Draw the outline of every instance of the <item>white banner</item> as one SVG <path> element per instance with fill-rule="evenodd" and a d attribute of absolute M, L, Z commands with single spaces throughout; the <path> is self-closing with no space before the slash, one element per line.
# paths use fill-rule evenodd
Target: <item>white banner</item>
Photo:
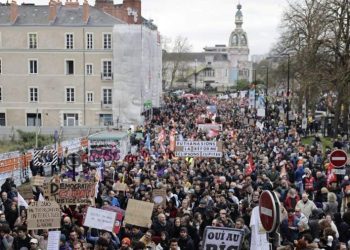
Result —
<path fill-rule="evenodd" d="M 198 130 L 201 130 L 206 132 L 212 129 L 220 131 L 222 131 L 222 124 L 207 123 L 205 124 L 197 124 Z"/>
<path fill-rule="evenodd" d="M 243 230 L 233 229 L 234 228 L 215 227 L 211 227 L 209 226 L 205 228 L 205 229 L 203 241 L 203 250 L 233 250 L 240 249 L 243 240 L 244 232 Z"/>
<path fill-rule="evenodd" d="M 89 207 L 87 211 L 86 217 L 84 222 L 84 226 L 94 228 L 111 232 L 113 232 L 116 216 L 116 212 L 108 211 L 91 207 Z"/>
<path fill-rule="evenodd" d="M 60 245 L 60 241 L 61 231 L 49 231 L 48 236 L 47 250 L 59 250 Z"/>

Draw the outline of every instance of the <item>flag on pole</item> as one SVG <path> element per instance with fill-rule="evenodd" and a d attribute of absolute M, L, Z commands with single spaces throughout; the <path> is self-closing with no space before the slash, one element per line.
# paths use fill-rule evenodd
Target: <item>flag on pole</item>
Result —
<path fill-rule="evenodd" d="M 148 133 L 147 132 L 145 145 L 149 151 L 151 148 L 151 146 L 150 133 Z"/>
<path fill-rule="evenodd" d="M 22 196 L 18 193 L 18 205 L 20 206 L 24 206 L 26 209 L 30 206 L 28 204 Z"/>

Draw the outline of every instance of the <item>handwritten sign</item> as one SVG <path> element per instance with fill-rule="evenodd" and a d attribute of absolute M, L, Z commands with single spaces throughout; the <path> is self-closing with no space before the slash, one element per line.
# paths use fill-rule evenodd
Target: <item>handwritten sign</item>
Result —
<path fill-rule="evenodd" d="M 115 234 L 118 234 L 120 230 L 122 221 L 125 214 L 125 210 L 122 209 L 114 206 L 106 205 L 101 208 L 104 210 L 111 211 L 116 213 L 116 217 L 114 225 L 114 229 L 113 229 Z"/>
<path fill-rule="evenodd" d="M 61 231 L 49 231 L 48 236 L 47 250 L 58 250 L 60 247 L 59 242 L 60 244 L 60 241 Z"/>
<path fill-rule="evenodd" d="M 61 227 L 60 223 L 61 219 L 61 211 L 59 206 L 56 202 L 52 201 L 39 201 L 31 204 L 28 209 L 28 214 L 27 219 L 28 225 L 28 229 L 32 230 L 35 229 L 52 229 L 59 228 Z"/>
<path fill-rule="evenodd" d="M 41 176 L 33 176 L 31 179 L 31 185 L 34 186 L 43 186 L 45 181 L 45 177 Z"/>
<path fill-rule="evenodd" d="M 222 146 L 222 142 L 214 141 L 176 141 L 176 145 L 175 154 L 176 157 L 209 157 L 218 158 L 222 157 L 222 153 L 223 149 Z"/>
<path fill-rule="evenodd" d="M 50 189 L 51 197 L 59 204 L 71 205 L 82 204 L 90 204 L 92 199 L 94 198 L 95 192 L 95 182 L 80 182 L 82 183 L 74 182 L 69 182 L 67 183 L 59 183 L 61 184 L 54 183 L 50 183 Z"/>
<path fill-rule="evenodd" d="M 156 205 L 165 205 L 166 203 L 166 189 L 155 189 L 152 191 L 153 201 L 155 204 Z"/>
<path fill-rule="evenodd" d="M 150 223 L 154 205 L 155 204 L 147 202 L 131 199 L 128 202 L 128 203 L 126 211 L 125 220 L 124 220 L 126 224 L 134 225 L 142 227 L 147 228 L 149 224 Z"/>
<path fill-rule="evenodd" d="M 118 182 L 113 185 L 113 189 L 117 191 L 126 191 L 127 187 L 127 184 Z"/>
<path fill-rule="evenodd" d="M 90 227 L 94 228 L 111 232 L 113 232 L 115 223 L 116 213 L 116 212 L 99 209 L 91 207 L 89 207 L 87 211 L 86 217 L 84 222 L 84 226 Z"/>
<path fill-rule="evenodd" d="M 23 198 L 27 200 L 32 199 L 33 199 L 33 193 L 32 186 L 28 184 L 24 184 L 24 185 L 18 187 L 17 189 L 18 193 L 20 193 Z"/>

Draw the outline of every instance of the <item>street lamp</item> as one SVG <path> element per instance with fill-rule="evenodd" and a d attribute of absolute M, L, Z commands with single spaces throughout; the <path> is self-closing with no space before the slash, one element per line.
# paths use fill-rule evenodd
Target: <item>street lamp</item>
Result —
<path fill-rule="evenodd" d="M 195 59 L 195 71 L 194 75 L 195 79 L 194 78 L 195 82 L 195 92 L 197 92 L 196 83 L 197 85 L 197 59 Z"/>
<path fill-rule="evenodd" d="M 290 54 L 286 53 L 284 53 L 282 54 L 277 56 L 273 56 L 267 57 L 267 59 L 278 58 L 283 58 L 287 57 L 287 91 L 287 102 L 286 113 L 287 111 L 286 117 L 287 123 L 287 127 L 289 127 L 290 123 L 289 118 L 289 114 L 290 106 L 289 102 L 290 86 Z"/>
<path fill-rule="evenodd" d="M 265 94 L 266 98 L 265 96 L 265 109 L 266 115 L 267 117 L 268 103 L 268 87 L 269 73 L 269 69 L 268 64 L 267 66 L 263 66 L 262 68 L 266 68 L 266 79 Z"/>

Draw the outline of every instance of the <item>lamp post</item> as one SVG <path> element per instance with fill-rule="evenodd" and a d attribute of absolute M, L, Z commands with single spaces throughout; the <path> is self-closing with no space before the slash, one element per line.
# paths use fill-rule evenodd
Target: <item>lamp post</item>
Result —
<path fill-rule="evenodd" d="M 197 59 L 195 59 L 195 71 L 194 76 L 195 80 L 194 78 L 195 82 L 195 92 L 197 92 L 196 83 L 197 85 Z"/>
<path fill-rule="evenodd" d="M 268 109 L 268 89 L 269 73 L 269 67 L 267 66 L 262 67 L 265 68 L 266 68 L 266 81 L 265 86 L 266 84 L 265 89 L 265 109 L 266 115 L 267 117 L 268 111 L 267 113 Z"/>
<path fill-rule="evenodd" d="M 283 58 L 287 57 L 287 91 L 287 98 L 286 113 L 287 111 L 286 117 L 287 127 L 291 126 L 290 125 L 289 116 L 290 105 L 289 103 L 290 85 L 290 54 L 286 53 L 284 53 L 278 56 L 273 56 L 267 57 L 267 59 L 278 58 Z"/>

